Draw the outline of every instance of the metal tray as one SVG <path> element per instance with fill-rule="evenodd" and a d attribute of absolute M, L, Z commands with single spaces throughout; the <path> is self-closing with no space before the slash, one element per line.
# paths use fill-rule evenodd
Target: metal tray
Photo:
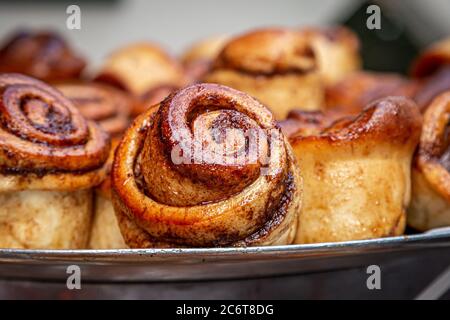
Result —
<path fill-rule="evenodd" d="M 67 266 L 76 265 L 81 268 L 84 282 L 154 282 L 216 280 L 269 277 L 346 269 L 382 263 L 394 259 L 418 254 L 422 251 L 450 252 L 450 228 L 444 228 L 421 234 L 350 242 L 264 247 L 232 248 L 156 249 L 85 250 L 30 250 L 0 249 L 0 278 L 37 281 L 59 281 L 67 279 Z"/>

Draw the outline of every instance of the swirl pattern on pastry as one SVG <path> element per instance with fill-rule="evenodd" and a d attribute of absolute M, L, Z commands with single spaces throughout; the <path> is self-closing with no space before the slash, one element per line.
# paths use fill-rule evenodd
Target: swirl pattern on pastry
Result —
<path fill-rule="evenodd" d="M 211 70 L 204 78 L 205 82 L 222 84 L 247 93 L 255 97 L 268 107 L 277 119 L 283 119 L 291 109 L 317 110 L 322 108 L 324 99 L 323 82 L 319 73 L 317 59 L 308 35 L 299 31 L 283 28 L 271 28 L 255 30 L 234 38 L 227 43 L 216 59 Z"/>
<path fill-rule="evenodd" d="M 121 229 L 127 244 L 132 247 L 177 246 L 203 246 L 286 244 L 292 242 L 296 227 L 295 219 L 300 206 L 301 182 L 289 145 L 277 127 L 270 112 L 256 100 L 245 94 L 227 87 L 213 84 L 199 84 L 180 90 L 164 100 L 155 114 L 151 110 L 138 117 L 127 131 L 116 153 L 112 175 L 113 200 Z M 257 144 L 249 142 L 254 137 Z"/>
<path fill-rule="evenodd" d="M 65 96 L 71 100 L 85 118 L 96 122 L 107 132 L 113 137 L 116 137 L 123 133 L 129 124 L 129 116 L 131 108 L 133 105 L 132 99 L 122 92 L 112 87 L 95 83 L 65 83 L 56 86 Z"/>
<path fill-rule="evenodd" d="M 19 190 L 24 188 L 31 189 L 69 189 L 88 187 L 100 183 L 104 177 L 104 165 L 109 153 L 109 139 L 106 133 L 94 123 L 85 120 L 75 106 L 58 91 L 42 82 L 28 77 L 16 74 L 1 74 L 0 79 L 0 169 L 3 176 L 1 180 L 0 189 Z"/>
<path fill-rule="evenodd" d="M 448 125 L 450 117 L 450 90 L 435 98 L 425 112 L 420 142 L 414 161 L 412 173 L 413 181 L 412 189 L 413 193 L 412 202 L 409 210 L 408 223 L 417 230 L 425 231 L 432 228 L 450 226 L 450 142 L 448 134 Z"/>

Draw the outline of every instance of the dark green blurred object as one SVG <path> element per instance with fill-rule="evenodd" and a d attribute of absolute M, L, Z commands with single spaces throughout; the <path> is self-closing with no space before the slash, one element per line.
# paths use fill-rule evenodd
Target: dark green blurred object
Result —
<path fill-rule="evenodd" d="M 336 22 L 345 25 L 354 31 L 359 37 L 362 45 L 361 52 L 363 59 L 363 65 L 364 69 L 388 72 L 397 72 L 407 74 L 412 61 L 419 51 L 420 47 L 414 40 L 412 33 L 405 25 L 400 14 L 395 14 L 378 2 L 367 1 L 362 3 L 350 17 L 346 20 Z M 370 4 L 375 4 L 381 7 L 381 30 L 369 30 L 366 24 L 367 20 L 371 15 L 365 12 Z"/>

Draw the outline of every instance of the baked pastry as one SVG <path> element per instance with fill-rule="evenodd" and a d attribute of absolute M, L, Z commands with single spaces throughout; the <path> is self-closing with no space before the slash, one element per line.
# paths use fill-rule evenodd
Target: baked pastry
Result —
<path fill-rule="evenodd" d="M 415 78 L 421 80 L 422 84 L 421 89 L 416 93 L 415 99 L 422 111 L 425 111 L 426 107 L 429 106 L 435 97 L 444 92 L 450 90 L 450 38 L 441 41 L 433 45 L 422 53 L 413 64 L 411 75 Z"/>
<path fill-rule="evenodd" d="M 181 59 L 190 83 L 196 83 L 202 80 L 207 73 L 212 65 L 213 62 L 229 39 L 229 36 L 221 35 L 223 36 L 214 36 L 195 43 L 182 55 Z"/>
<path fill-rule="evenodd" d="M 112 174 L 113 202 L 124 239 L 131 248 L 160 247 L 193 247 L 266 245 L 289 244 L 293 241 L 297 224 L 297 214 L 300 208 L 302 183 L 289 144 L 277 127 L 270 112 L 260 103 L 244 93 L 217 84 L 201 84 L 187 87 L 171 95 L 162 102 L 157 112 L 152 115 L 150 110 L 138 117 L 127 131 L 116 152 Z"/>
<path fill-rule="evenodd" d="M 114 139 L 119 139 L 129 124 L 129 120 L 130 112 L 134 102 L 130 97 L 121 91 L 113 87 L 97 83 L 83 83 L 62 83 L 54 86 L 59 90 L 68 98 L 71 100 L 85 118 L 96 122 Z"/>
<path fill-rule="evenodd" d="M 0 50 L 0 73 L 22 73 L 42 80 L 47 82 L 79 78 L 86 65 L 85 59 L 71 49 L 60 35 L 53 32 L 45 31 L 40 31 L 36 32 L 30 31 L 22 31 L 14 34 L 4 43 Z"/>
<path fill-rule="evenodd" d="M 106 176 L 106 163 L 109 153 L 109 137 L 96 123 L 85 120 L 71 102 L 58 91 L 40 81 L 17 74 L 1 74 L 0 79 L 0 200 L 0 248 L 24 248 L 73 249 L 86 247 L 90 229 L 93 206 L 93 187 L 101 183 Z"/>
<path fill-rule="evenodd" d="M 320 28 L 309 28 L 300 30 L 309 38 L 309 42 L 317 60 L 319 72 L 326 85 L 330 85 L 334 84 L 350 74 L 360 69 L 361 65 L 361 58 L 359 52 L 360 46 L 358 38 L 350 29 L 339 26 L 334 27 Z"/>
<path fill-rule="evenodd" d="M 389 96 L 404 96 L 412 99 L 418 90 L 418 83 L 405 78 L 399 75 L 391 73 L 382 73 L 361 71 L 352 73 L 348 75 L 333 85 L 326 87 L 326 101 L 327 109 L 338 111 L 344 114 L 353 115 L 359 114 L 370 102 Z"/>
<path fill-rule="evenodd" d="M 337 242 L 399 235 L 404 232 L 406 220 L 406 209 L 410 200 L 410 179 L 412 155 L 419 139 L 421 122 L 420 113 L 414 102 L 403 97 L 387 97 L 370 104 L 359 116 L 336 121 L 330 126 L 315 134 L 311 131 L 306 135 L 291 136 L 290 141 L 297 159 L 304 183 L 302 208 L 295 243 Z"/>
<path fill-rule="evenodd" d="M 450 90 L 435 98 L 424 114 L 424 118 L 422 132 L 419 147 L 415 157 L 412 173 L 412 198 L 411 205 L 408 211 L 408 224 L 417 230 L 424 231 L 438 227 L 450 226 L 450 159 L 448 129 L 448 124 L 450 113 Z"/>
<path fill-rule="evenodd" d="M 161 85 L 153 88 L 144 93 L 137 102 L 132 110 L 133 110 L 132 114 L 134 117 L 151 108 L 158 104 L 171 93 L 179 89 L 181 86 L 173 85 Z"/>
<path fill-rule="evenodd" d="M 130 97 L 123 92 L 113 87 L 102 84 L 94 83 L 64 83 L 56 86 L 65 96 L 71 100 L 85 118 L 91 120 L 96 121 L 111 137 L 113 141 L 110 156 L 107 164 L 111 167 L 115 149 L 123 133 L 128 126 L 129 122 L 129 116 L 133 103 Z M 110 190 L 110 179 L 109 177 L 95 190 L 94 211 L 94 215 L 89 243 L 89 248 L 100 249 L 126 248 L 126 247 L 119 229 L 111 201 Z"/>
<path fill-rule="evenodd" d="M 316 111 L 291 110 L 285 120 L 277 121 L 284 135 L 289 138 L 297 136 L 307 136 L 319 134 L 326 128 L 333 124 L 333 122 L 346 118 L 352 118 L 349 114 L 344 112 L 340 109 L 330 109 L 332 110 Z"/>
<path fill-rule="evenodd" d="M 411 71 L 411 76 L 421 78 L 429 76 L 440 70 L 441 68 L 445 67 L 449 67 L 450 63 L 450 38 L 446 38 L 434 44 L 425 50 L 413 63 Z"/>
<path fill-rule="evenodd" d="M 150 43 L 137 43 L 121 49 L 112 54 L 106 61 L 95 80 L 108 83 L 120 88 L 128 92 L 139 99 L 141 103 L 136 103 L 135 107 L 132 111 L 133 116 L 140 114 L 154 103 L 158 103 L 175 89 L 184 85 L 186 81 L 182 66 L 158 46 Z"/>
<path fill-rule="evenodd" d="M 100 186 L 95 189 L 95 208 L 91 231 L 88 244 L 88 247 L 92 249 L 122 249 L 128 247 L 125 242 L 121 233 L 115 213 L 111 198 L 111 180 L 108 176 Z"/>
<path fill-rule="evenodd" d="M 205 77 L 206 82 L 222 84 L 245 92 L 255 97 L 270 108 L 277 119 L 283 119 L 291 109 L 317 110 L 323 108 L 324 98 L 324 90 L 318 67 L 318 63 L 309 38 L 306 34 L 295 30 L 274 28 L 256 30 L 237 37 L 229 41 L 216 59 L 211 71 Z"/>

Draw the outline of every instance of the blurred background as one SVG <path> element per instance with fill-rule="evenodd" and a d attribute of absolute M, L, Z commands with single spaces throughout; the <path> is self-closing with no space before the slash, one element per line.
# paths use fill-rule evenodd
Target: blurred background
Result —
<path fill-rule="evenodd" d="M 144 40 L 152 40 L 158 42 L 175 54 L 179 53 L 195 40 L 218 34 L 235 34 L 251 28 L 262 26 L 290 26 L 346 24 L 356 31 L 362 39 L 365 67 L 369 69 L 405 72 L 410 60 L 421 47 L 450 33 L 449 0 L 390 0 L 372 1 L 350 0 L 229 0 L 225 1 L 205 0 L 91 0 L 78 1 L 52 0 L 28 1 L 23 0 L 9 1 L 0 0 L 0 41 L 9 33 L 20 28 L 31 27 L 42 29 L 55 29 L 64 35 L 96 65 L 112 50 L 130 42 Z M 367 17 L 366 8 L 371 2 L 381 6 L 383 17 L 381 30 L 368 30 L 365 25 Z M 67 30 L 66 25 L 66 7 L 72 3 L 81 6 L 81 30 Z"/>

